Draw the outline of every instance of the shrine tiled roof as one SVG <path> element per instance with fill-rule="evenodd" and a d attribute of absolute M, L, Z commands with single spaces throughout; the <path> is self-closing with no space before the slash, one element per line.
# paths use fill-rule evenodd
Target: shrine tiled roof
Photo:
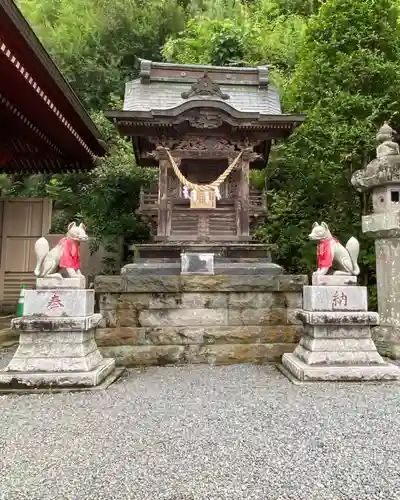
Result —
<path fill-rule="evenodd" d="M 229 95 L 230 99 L 225 101 L 219 97 L 215 96 L 205 96 L 199 95 L 184 99 L 180 95 L 191 87 L 183 83 L 153 82 L 148 85 L 142 84 L 140 80 L 134 80 L 126 84 L 124 104 L 123 111 L 150 111 L 154 109 L 164 110 L 174 108 L 184 103 L 192 100 L 219 101 L 225 102 L 236 110 L 243 112 L 258 112 L 263 114 L 274 115 L 281 114 L 281 108 L 279 95 L 276 90 L 271 88 L 265 89 L 240 85 L 236 86 L 220 86 L 221 91 Z"/>
<path fill-rule="evenodd" d="M 124 111 L 139 111 L 166 110 L 175 108 L 187 102 L 194 101 L 211 101 L 224 102 L 234 109 L 240 112 L 254 112 L 266 115 L 278 115 L 282 114 L 279 95 L 277 91 L 269 86 L 267 67 L 249 68 L 223 67 L 192 65 L 183 65 L 142 61 L 140 78 L 127 83 L 125 88 Z"/>

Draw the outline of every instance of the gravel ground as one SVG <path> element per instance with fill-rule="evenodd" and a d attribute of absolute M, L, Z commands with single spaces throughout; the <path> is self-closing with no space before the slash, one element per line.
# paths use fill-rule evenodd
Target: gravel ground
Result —
<path fill-rule="evenodd" d="M 0 499 L 17 500 L 123 500 L 127 499 L 148 500 L 285 500 L 400 499 L 400 385 L 325 384 L 293 386 L 272 366 L 241 365 L 220 367 L 198 366 L 152 368 L 143 371 L 131 370 L 105 392 L 48 395 L 0 396 Z"/>

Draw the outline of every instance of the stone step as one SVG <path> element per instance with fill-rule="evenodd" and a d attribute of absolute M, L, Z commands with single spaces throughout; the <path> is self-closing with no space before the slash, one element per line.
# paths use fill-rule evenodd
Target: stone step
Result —
<path fill-rule="evenodd" d="M 283 274 L 282 266 L 268 262 L 249 263 L 227 262 L 216 261 L 214 264 L 214 274 L 219 275 L 274 275 Z M 121 274 L 140 275 L 181 275 L 181 264 L 179 260 L 175 262 L 137 262 L 127 265 L 122 269 Z"/>

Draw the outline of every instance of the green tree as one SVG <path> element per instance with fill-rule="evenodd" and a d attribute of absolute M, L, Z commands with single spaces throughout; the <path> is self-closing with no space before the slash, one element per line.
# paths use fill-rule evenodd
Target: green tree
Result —
<path fill-rule="evenodd" d="M 246 25 L 240 26 L 229 20 L 212 20 L 208 19 L 198 20 L 192 19 L 188 21 L 185 29 L 174 38 L 170 38 L 163 47 L 163 55 L 167 60 L 177 62 L 197 64 L 228 65 L 238 65 L 245 64 L 244 59 L 245 53 L 249 54 L 248 45 L 252 34 Z"/>
<path fill-rule="evenodd" d="M 399 109 L 398 97 L 400 89 L 398 11 L 392 0 L 331 0 L 322 5 L 317 15 L 313 17 L 307 29 L 303 52 L 292 81 L 288 101 L 293 111 L 308 112 L 307 120 L 286 144 L 281 146 L 278 159 L 271 167 L 269 184 L 271 189 L 270 209 L 273 222 L 260 232 L 260 236 L 278 243 L 280 259 L 288 269 L 310 271 L 315 264 L 315 247 L 305 243 L 312 224 L 317 217 L 331 224 L 334 232 L 344 240 L 355 232 L 362 239 L 359 228 L 365 204 L 351 187 L 350 180 L 353 171 L 363 167 L 374 153 L 374 139 L 377 128 L 386 120 L 396 123 Z M 374 260 L 372 245 L 365 241 L 361 258 L 365 265 L 364 280 Z"/>
<path fill-rule="evenodd" d="M 238 0 L 193 0 L 187 8 L 188 19 L 183 30 L 176 34 L 171 34 L 164 46 L 162 52 L 165 59 L 175 62 L 220 65 L 234 65 L 251 64 L 254 41 L 257 32 L 253 29 L 249 10 L 246 4 Z"/>
<path fill-rule="evenodd" d="M 307 21 L 305 17 L 298 15 L 282 15 L 276 0 L 258 0 L 250 2 L 215 0 L 211 1 L 192 1 L 188 9 L 189 17 L 184 30 L 169 37 L 163 48 L 163 55 L 167 60 L 175 62 L 222 65 L 243 65 L 247 66 L 269 64 L 273 82 L 280 90 L 284 90 L 297 63 Z"/>
<path fill-rule="evenodd" d="M 122 96 L 125 82 L 137 76 L 138 70 L 138 58 L 161 59 L 160 51 L 167 37 L 172 33 L 178 32 L 184 28 L 185 16 L 183 7 L 175 0 L 88 0 L 84 2 L 76 0 L 19 0 L 19 6 L 47 49 L 54 58 L 64 75 L 87 107 L 97 110 L 103 108 L 107 103 L 111 94 Z"/>

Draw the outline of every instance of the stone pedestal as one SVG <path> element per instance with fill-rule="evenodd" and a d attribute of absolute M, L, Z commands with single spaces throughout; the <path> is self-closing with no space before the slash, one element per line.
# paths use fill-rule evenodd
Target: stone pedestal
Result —
<path fill-rule="evenodd" d="M 335 285 L 305 286 L 303 294 L 303 309 L 297 312 L 297 316 L 303 323 L 305 327 L 305 333 L 293 354 L 284 354 L 282 360 L 283 365 L 295 379 L 302 381 L 356 381 L 389 380 L 400 379 L 400 369 L 394 365 L 386 363 L 379 354 L 371 337 L 370 327 L 379 323 L 379 314 L 367 311 L 367 287 L 352 285 L 341 286 L 336 284 L 348 278 L 336 275 L 333 280 Z"/>
<path fill-rule="evenodd" d="M 13 320 L 11 325 L 20 332 L 19 347 L 5 370 L 0 372 L 0 389 L 69 388 L 88 388 L 97 386 L 114 371 L 115 363 L 114 359 L 104 359 L 98 349 L 95 339 L 95 330 L 102 317 L 102 314 L 94 314 L 94 291 L 85 289 L 85 279 L 72 278 L 62 280 L 57 288 L 50 288 L 56 284 L 54 278 L 37 279 L 37 290 L 27 290 L 25 295 L 24 316 Z"/>

